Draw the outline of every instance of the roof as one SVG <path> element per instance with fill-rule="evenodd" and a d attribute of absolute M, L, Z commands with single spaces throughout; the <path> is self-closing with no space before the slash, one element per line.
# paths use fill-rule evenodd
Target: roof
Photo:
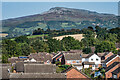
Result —
<path fill-rule="evenodd" d="M 15 66 L 16 71 L 19 72 L 24 72 L 24 62 L 17 62 Z"/>
<path fill-rule="evenodd" d="M 118 55 L 116 55 L 115 54 L 107 58 L 104 62 L 105 63 L 109 62 L 111 60 L 115 57 Z"/>
<path fill-rule="evenodd" d="M 91 46 L 92 53 L 94 53 L 95 49 L 94 45 L 92 48 Z"/>
<path fill-rule="evenodd" d="M 72 64 L 75 66 L 82 66 L 82 64 Z"/>
<path fill-rule="evenodd" d="M 94 62 L 90 62 L 86 61 L 82 63 L 84 63 L 84 65 L 94 65 L 96 63 Z"/>
<path fill-rule="evenodd" d="M 116 69 L 111 73 L 116 74 L 120 73 L 120 67 Z"/>
<path fill-rule="evenodd" d="M 65 53 L 64 56 L 65 56 L 65 60 L 81 60 L 83 58 L 79 56 L 82 54 L 78 53 Z"/>
<path fill-rule="evenodd" d="M 89 56 L 85 57 L 88 58 L 92 56 L 92 55 L 96 53 L 91 53 L 87 55 Z"/>
<path fill-rule="evenodd" d="M 62 57 L 63 53 L 62 52 L 58 52 L 52 59 L 56 58 L 61 55 Z"/>
<path fill-rule="evenodd" d="M 56 72 L 56 65 L 54 64 L 24 64 L 24 72 L 27 73 L 52 73 Z"/>
<path fill-rule="evenodd" d="M 9 79 L 9 75 L 8 68 L 10 71 L 11 67 L 10 69 L 10 64 L 0 64 L 0 78 L 5 79 Z"/>
<path fill-rule="evenodd" d="M 76 70 L 88 78 L 90 78 L 88 76 L 81 71 L 76 68 L 77 67 L 71 66 L 66 69 L 67 70 L 62 71 L 62 73 L 66 73 L 72 69 L 74 68 Z"/>
<path fill-rule="evenodd" d="M 113 68 L 114 67 L 117 65 L 119 66 L 120 65 L 120 62 L 114 62 L 114 63 L 112 63 L 111 65 L 106 68 L 106 70 L 105 70 L 106 72 Z M 118 65 L 119 64 L 119 65 Z"/>
<path fill-rule="evenodd" d="M 89 54 L 82 54 L 82 58 L 86 58 Z"/>
<path fill-rule="evenodd" d="M 115 43 L 116 48 L 120 48 L 120 43 Z"/>
<path fill-rule="evenodd" d="M 29 55 L 29 59 L 32 59 L 33 58 L 37 61 L 41 61 L 46 62 L 47 60 L 52 61 L 52 59 L 53 55 L 46 52 L 41 52 L 37 53 L 32 53 Z"/>
<path fill-rule="evenodd" d="M 68 51 L 61 51 L 64 53 L 79 53 L 83 54 L 82 50 L 72 50 Z"/>
<path fill-rule="evenodd" d="M 10 79 L 14 79 L 17 78 L 17 80 L 18 80 L 18 77 L 21 80 L 23 78 L 23 79 L 26 79 L 26 78 L 29 79 L 29 78 L 33 80 L 35 79 L 35 80 L 38 80 L 38 77 L 40 79 L 40 78 L 45 78 L 45 80 L 47 80 L 48 78 L 50 79 L 50 78 L 64 78 L 65 80 L 66 76 L 65 76 L 65 73 L 10 73 Z M 47 79 L 46 78 L 47 78 Z M 44 80 L 44 79 L 43 79 Z M 56 80 L 56 79 L 55 79 Z M 63 79 L 62 79 L 63 80 Z"/>
<path fill-rule="evenodd" d="M 8 62 L 13 63 L 15 63 L 19 61 L 23 61 L 27 59 L 24 58 L 12 57 L 10 58 L 8 58 Z"/>
<path fill-rule="evenodd" d="M 105 56 L 105 53 L 98 53 L 96 54 L 100 57 Z"/>

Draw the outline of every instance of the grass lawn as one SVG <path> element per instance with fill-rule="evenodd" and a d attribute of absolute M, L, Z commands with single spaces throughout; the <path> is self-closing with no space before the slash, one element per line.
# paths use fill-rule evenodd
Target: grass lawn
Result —
<path fill-rule="evenodd" d="M 27 36 L 27 38 L 35 38 L 44 36 L 48 36 L 48 34 L 43 34 L 45 35 L 35 35 Z"/>

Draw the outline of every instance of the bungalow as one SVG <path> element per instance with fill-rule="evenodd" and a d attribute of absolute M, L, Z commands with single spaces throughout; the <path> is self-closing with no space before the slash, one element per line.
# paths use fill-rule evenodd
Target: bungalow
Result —
<path fill-rule="evenodd" d="M 39 61 L 41 62 L 44 62 L 44 64 L 50 64 L 52 60 L 53 55 L 46 52 L 41 52 L 37 53 L 32 53 L 28 56 L 29 58 L 29 59 L 25 61 L 31 61 L 31 60 L 35 62 L 38 62 L 36 61 L 40 62 Z"/>
<path fill-rule="evenodd" d="M 27 80 L 25 79 L 30 80 L 44 80 L 49 79 L 53 80 L 57 78 L 59 78 L 61 80 L 65 80 L 66 78 L 66 77 L 65 73 L 56 73 L 56 65 L 54 64 L 46 64 L 32 63 L 20 63 L 19 61 L 19 65 L 16 65 L 16 71 L 20 71 L 16 73 L 10 73 L 9 76 L 10 74 L 9 79 L 12 80 Z"/>

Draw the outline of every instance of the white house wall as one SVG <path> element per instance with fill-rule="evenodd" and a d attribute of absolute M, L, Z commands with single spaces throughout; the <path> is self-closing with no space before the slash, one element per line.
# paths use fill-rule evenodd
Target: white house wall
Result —
<path fill-rule="evenodd" d="M 80 70 L 84 67 L 81 66 L 74 66 L 79 70 Z"/>
<path fill-rule="evenodd" d="M 70 60 L 66 60 L 67 63 L 72 64 L 78 64 L 79 62 L 79 65 L 81 60 Z M 73 63 L 73 61 L 77 62 L 75 63 Z"/>
<path fill-rule="evenodd" d="M 89 58 L 89 62 L 95 62 L 95 64 L 101 64 L 101 58 L 99 57 L 95 54 L 94 54 Z M 96 60 L 97 58 L 98 60 L 99 61 Z M 93 59 L 93 60 L 92 61 L 92 59 Z"/>
<path fill-rule="evenodd" d="M 89 68 L 89 65 L 84 65 L 84 68 Z"/>
<path fill-rule="evenodd" d="M 82 58 L 82 62 L 89 61 L 89 59 L 87 58 Z"/>

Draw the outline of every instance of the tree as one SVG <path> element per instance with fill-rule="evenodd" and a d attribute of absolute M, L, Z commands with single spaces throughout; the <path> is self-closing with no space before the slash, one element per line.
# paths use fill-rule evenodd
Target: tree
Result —
<path fill-rule="evenodd" d="M 115 50 L 115 44 L 113 42 L 107 41 L 101 41 L 103 42 L 98 42 L 100 43 L 96 44 L 95 49 L 96 47 L 96 52 L 95 50 L 96 54 L 98 52 L 109 52 Z"/>
<path fill-rule="evenodd" d="M 27 36 L 19 36 L 21 37 L 16 37 L 15 40 L 17 43 L 26 43 L 24 42 L 29 43 L 29 38 L 28 40 Z"/>
<path fill-rule="evenodd" d="M 81 46 L 79 41 L 74 39 L 73 37 L 67 36 L 69 37 L 64 37 L 61 42 L 62 42 L 62 43 L 65 48 L 65 50 L 69 50 L 74 49 L 72 50 L 77 49 L 81 49 Z"/>
<path fill-rule="evenodd" d="M 3 40 L 2 42 L 2 46 L 3 48 L 2 53 L 5 54 L 9 55 L 9 57 L 13 56 L 17 56 L 17 55 L 21 54 L 20 47 L 15 41 L 6 39 L 7 40 Z"/>
<path fill-rule="evenodd" d="M 29 55 L 32 51 L 31 45 L 30 47 L 27 43 L 21 43 L 20 46 L 21 46 L 21 50 L 22 54 L 20 55 L 25 55 L 25 56 Z"/>
<path fill-rule="evenodd" d="M 31 45 L 33 48 L 37 53 L 40 52 L 49 52 L 49 47 L 47 43 L 43 41 L 37 40 L 35 40 Z"/>
<path fill-rule="evenodd" d="M 2 63 L 8 63 L 8 58 L 9 58 L 7 54 L 2 54 Z"/>
<path fill-rule="evenodd" d="M 49 52 L 55 52 L 64 50 L 64 48 L 60 41 L 55 39 L 48 39 L 47 43 L 48 43 L 50 49 Z"/>
<path fill-rule="evenodd" d="M 84 48 L 83 51 L 85 54 L 88 54 L 92 52 L 91 48 Z"/>
<path fill-rule="evenodd" d="M 65 65 L 65 59 L 63 54 L 61 61 L 61 65 Z"/>

